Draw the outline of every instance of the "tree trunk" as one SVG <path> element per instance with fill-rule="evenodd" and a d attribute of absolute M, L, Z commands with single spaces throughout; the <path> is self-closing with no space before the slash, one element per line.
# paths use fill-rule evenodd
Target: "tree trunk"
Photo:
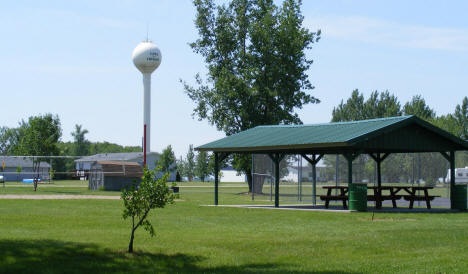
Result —
<path fill-rule="evenodd" d="M 135 227 L 134 216 L 132 216 L 132 225 L 131 236 L 128 249 L 128 253 L 133 253 L 133 249 L 134 233 L 136 228 Z"/>
<path fill-rule="evenodd" d="M 253 178 L 251 173 L 249 172 L 247 173 L 246 174 L 249 188 L 249 192 L 251 193 L 253 192 L 256 194 L 262 194 L 263 192 L 262 193 L 264 182 L 266 177 L 264 176 L 257 176 L 257 180 L 256 180 L 254 185 L 253 183 Z M 253 184 L 253 188 L 252 190 L 252 186 Z"/>
<path fill-rule="evenodd" d="M 249 192 L 252 192 L 252 184 L 253 180 L 252 175 L 250 172 L 246 172 L 244 171 L 247 177 L 247 180 Z"/>
<path fill-rule="evenodd" d="M 129 253 L 133 253 L 133 249 L 134 233 L 134 229 L 132 229 L 130 241 L 129 245 L 128 250 Z"/>
<path fill-rule="evenodd" d="M 263 187 L 266 177 L 264 176 L 258 176 L 258 177 L 254 184 L 254 188 L 253 190 L 255 194 L 263 194 Z"/>

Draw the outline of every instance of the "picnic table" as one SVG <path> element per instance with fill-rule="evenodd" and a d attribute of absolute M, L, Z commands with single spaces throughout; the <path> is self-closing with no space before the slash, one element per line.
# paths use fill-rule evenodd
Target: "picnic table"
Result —
<path fill-rule="evenodd" d="M 322 186 L 322 188 L 327 189 L 327 195 L 320 195 L 320 199 L 325 201 L 325 208 L 329 208 L 329 202 L 332 200 L 341 200 L 343 203 L 343 208 L 347 209 L 347 204 L 348 198 L 347 194 L 349 190 L 347 186 Z M 340 195 L 332 195 L 332 189 L 336 189 L 340 191 Z"/>
<path fill-rule="evenodd" d="M 430 201 L 439 196 L 429 195 L 428 190 L 433 189 L 433 187 L 427 186 L 383 186 L 379 187 L 375 186 L 370 186 L 367 188 L 373 191 L 373 195 L 368 195 L 367 197 L 368 201 L 376 201 L 376 208 L 382 208 L 382 202 L 386 200 L 391 200 L 393 208 L 397 208 L 396 201 L 402 198 L 409 202 L 409 208 L 412 209 L 414 205 L 414 201 L 425 201 L 427 209 L 431 209 Z M 328 190 L 326 195 L 319 195 L 321 200 L 325 201 L 325 208 L 329 208 L 329 202 L 333 200 L 343 202 L 343 206 L 346 210 L 347 206 L 346 202 L 348 199 L 348 186 L 325 186 L 321 187 Z M 340 190 L 340 195 L 332 195 L 332 189 Z M 423 195 L 418 195 L 417 191 L 423 191 Z M 384 191 L 390 192 L 385 194 Z"/>

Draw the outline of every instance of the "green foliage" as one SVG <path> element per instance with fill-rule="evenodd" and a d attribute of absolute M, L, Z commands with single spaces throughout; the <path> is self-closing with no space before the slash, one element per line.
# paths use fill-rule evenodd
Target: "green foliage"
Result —
<path fill-rule="evenodd" d="M 349 121 L 361 120 L 386 117 L 399 116 L 402 114 L 401 107 L 397 97 L 387 91 L 379 93 L 378 91 L 374 91 L 366 101 L 364 101 L 364 95 L 355 89 L 346 103 L 341 102 L 338 106 L 333 109 L 332 114 L 332 122 Z"/>
<path fill-rule="evenodd" d="M 163 172 L 167 172 L 166 173 L 174 171 L 176 162 L 176 158 L 171 145 L 168 145 L 163 151 L 160 157 L 159 161 L 156 162 L 156 166 L 160 166 Z"/>
<path fill-rule="evenodd" d="M 182 156 L 180 156 L 179 160 L 176 161 L 176 167 L 177 171 L 176 176 L 176 181 L 182 181 L 182 176 L 185 176 L 186 172 L 186 165 L 187 167 L 186 161 L 183 160 Z"/>
<path fill-rule="evenodd" d="M 437 117 L 431 121 L 434 125 L 456 136 L 458 135 L 459 129 L 457 122 L 453 114 L 449 114 L 445 115 L 442 115 Z"/>
<path fill-rule="evenodd" d="M 16 153 L 28 156 L 47 156 L 58 155 L 59 150 L 57 144 L 61 136 L 61 132 L 60 121 L 57 115 L 45 114 L 46 115 L 33 116 L 29 118 L 27 123 L 23 123 L 22 128 L 22 132 L 17 146 Z M 34 190 L 37 191 L 37 181 L 39 177 L 40 163 L 45 159 L 40 157 L 35 157 L 33 160 L 34 184 Z"/>
<path fill-rule="evenodd" d="M 50 180 L 53 180 L 55 177 L 55 173 L 56 171 L 55 170 L 51 168 L 49 171 L 49 176 Z"/>
<path fill-rule="evenodd" d="M 204 182 L 206 177 L 213 172 L 210 171 L 214 169 L 209 169 L 210 163 L 209 165 L 210 159 L 207 152 L 205 151 L 200 151 L 197 155 L 196 157 L 195 174 L 202 182 Z"/>
<path fill-rule="evenodd" d="M 131 235 L 128 252 L 133 252 L 133 242 L 135 230 L 142 226 L 151 236 L 155 236 L 155 232 L 151 223 L 147 218 L 150 211 L 156 208 L 164 208 L 169 203 L 173 203 L 174 197 L 167 184 L 167 180 L 169 176 L 168 172 L 160 178 L 155 180 L 155 172 L 145 167 L 143 176 L 139 186 L 134 185 L 128 189 L 123 190 L 121 196 L 124 204 L 123 219 L 131 218 L 132 222 L 132 226 Z"/>
<path fill-rule="evenodd" d="M 191 145 L 190 143 L 188 153 L 187 151 L 185 166 L 184 175 L 187 176 L 188 180 L 191 182 L 195 173 L 195 156 L 192 143 Z"/>
<path fill-rule="evenodd" d="M 456 121 L 457 127 L 458 129 L 456 134 L 455 135 L 465 140 L 468 140 L 468 97 L 464 97 L 464 98 L 461 105 L 457 105 L 454 113 L 454 117 Z"/>
<path fill-rule="evenodd" d="M 201 120 L 205 119 L 229 135 L 260 125 L 271 124 L 300 124 L 301 121 L 296 111 L 306 104 L 319 102 L 320 101 L 309 93 L 314 88 L 309 80 L 307 72 L 313 61 L 306 56 L 306 51 L 320 39 L 320 30 L 312 32 L 303 27 L 303 18 L 300 8 L 301 2 L 292 0 L 284 1 L 281 6 L 275 5 L 273 1 L 257 0 L 233 0 L 218 6 L 211 0 L 194 0 L 196 11 L 195 26 L 200 37 L 190 45 L 194 52 L 203 57 L 208 69 L 205 82 L 198 73 L 195 78 L 196 87 L 183 82 L 186 93 L 196 104 L 193 114 Z M 247 156 L 235 156 L 237 169 L 250 174 L 250 165 Z"/>
<path fill-rule="evenodd" d="M 24 130 L 19 140 L 17 153 L 25 155 L 43 156 L 58 155 L 58 148 L 57 143 L 61 136 L 61 132 L 60 121 L 57 115 L 46 114 L 45 115 L 33 116 L 29 118 L 27 123 L 24 126 Z"/>
<path fill-rule="evenodd" d="M 87 155 L 88 156 L 90 143 L 86 139 L 85 135 L 90 132 L 86 129 L 82 129 L 82 125 L 75 124 L 75 131 L 71 133 L 74 139 L 74 155 L 78 156 Z"/>
<path fill-rule="evenodd" d="M 24 127 L 24 120 L 21 124 L 20 122 L 20 127 L 16 128 L 0 127 L 0 154 L 3 155 L 15 155 L 18 149 L 18 144 L 22 134 Z"/>
<path fill-rule="evenodd" d="M 403 108 L 403 113 L 406 115 L 414 115 L 426 120 L 433 120 L 436 116 L 436 114 L 434 110 L 429 107 L 426 103 L 424 99 L 421 95 L 417 95 L 413 97 L 411 101 L 406 103 Z"/>

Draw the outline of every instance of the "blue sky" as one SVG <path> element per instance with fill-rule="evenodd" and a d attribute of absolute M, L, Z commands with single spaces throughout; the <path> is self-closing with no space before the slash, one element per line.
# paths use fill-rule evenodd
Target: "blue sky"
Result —
<path fill-rule="evenodd" d="M 70 133 L 76 124 L 82 124 L 90 133 L 86 136 L 93 141 L 108 141 L 126 145 L 140 145 L 143 114 L 143 91 L 141 75 L 132 64 L 131 55 L 133 48 L 146 37 L 146 29 L 149 24 L 149 37 L 162 51 L 162 64 L 152 75 L 152 151 L 159 151 L 171 143 L 177 156 L 185 154 L 189 144 L 200 145 L 225 135 L 204 121 L 199 121 L 191 116 L 194 105 L 184 93 L 179 78 L 192 82 L 196 73 L 205 71 L 203 60 L 191 51 L 188 44 L 198 38 L 193 22 L 195 12 L 190 0 L 134 1 L 6 1 L 0 10 L 0 101 L 0 126 L 16 127 L 20 119 L 47 112 L 58 114 L 62 123 L 64 141 L 72 140 Z M 343 99 L 348 98 L 352 90 L 357 88 L 367 95 L 374 90 L 388 90 L 398 96 L 402 104 L 420 93 L 439 115 L 452 112 L 468 93 L 468 38 L 467 1 L 346 1 L 304 0 L 302 10 L 305 18 L 304 25 L 311 30 L 322 29 L 322 40 L 307 53 L 314 61 L 308 75 L 316 88 L 312 93 L 323 102 L 306 106 L 298 112 L 304 123 L 328 122 L 331 118 L 331 110 Z"/>

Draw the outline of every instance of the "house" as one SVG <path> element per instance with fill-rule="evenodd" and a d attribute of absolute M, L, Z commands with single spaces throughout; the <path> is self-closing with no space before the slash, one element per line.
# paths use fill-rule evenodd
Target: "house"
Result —
<path fill-rule="evenodd" d="M 34 178 L 35 173 L 33 171 L 33 160 L 28 157 L 0 156 L 0 168 L 5 162 L 5 167 L 0 174 L 2 175 L 5 181 L 21 181 L 24 179 L 30 179 Z M 43 161 L 40 163 L 39 178 L 43 181 L 49 179 L 49 171 L 51 167 L 49 163 Z"/>
<path fill-rule="evenodd" d="M 78 176 L 83 177 L 90 171 L 92 165 L 97 161 L 119 161 L 136 162 L 143 166 L 143 152 L 131 152 L 127 153 L 102 153 L 83 157 L 75 160 L 76 171 Z M 151 153 L 147 153 L 147 165 L 149 169 L 155 169 L 155 163 L 159 158 L 160 154 L 153 152 L 149 152 Z"/>
<path fill-rule="evenodd" d="M 297 165 L 288 165 L 288 174 L 281 178 L 281 181 L 292 182 L 298 182 L 299 178 L 299 169 L 296 162 L 293 162 Z M 313 174 L 312 170 L 312 166 L 305 161 L 303 159 L 302 164 L 301 170 L 302 176 L 302 182 L 312 182 Z M 316 166 L 316 175 L 317 181 L 326 181 L 324 174 L 325 174 L 325 169 L 326 167 L 323 161 L 319 161 Z"/>
<path fill-rule="evenodd" d="M 135 183 L 140 183 L 143 172 L 142 166 L 136 162 L 114 161 L 95 161 L 91 166 L 89 174 L 89 189 L 94 190 L 100 190 L 119 191 L 132 185 Z"/>
<path fill-rule="evenodd" d="M 223 182 L 247 182 L 245 174 L 241 173 L 242 174 L 238 174 L 237 170 L 236 170 L 230 166 L 223 168 L 220 170 L 221 174 L 220 181 Z"/>
<path fill-rule="evenodd" d="M 143 152 L 131 152 L 127 153 L 105 153 L 97 154 L 89 156 L 85 156 L 79 159 L 75 160 L 76 171 L 77 175 L 82 179 L 87 179 L 87 174 L 89 174 L 93 164 L 99 161 L 116 161 L 131 162 L 135 162 L 143 166 Z M 148 152 L 146 158 L 147 156 L 146 162 L 149 169 L 153 169 L 156 167 L 156 163 L 160 158 L 160 154 L 155 152 Z M 175 164 L 172 170 L 175 170 L 170 173 L 169 181 L 175 181 L 176 177 Z M 161 174 L 157 175 L 161 177 Z"/>

